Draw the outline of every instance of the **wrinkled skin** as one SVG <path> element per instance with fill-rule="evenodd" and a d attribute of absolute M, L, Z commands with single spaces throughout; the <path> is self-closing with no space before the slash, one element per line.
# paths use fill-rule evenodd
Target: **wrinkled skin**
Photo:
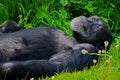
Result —
<path fill-rule="evenodd" d="M 108 29 L 105 23 L 100 17 L 96 16 L 88 17 L 88 18 L 84 16 L 82 16 L 74 18 L 71 22 L 71 28 L 73 32 L 73 35 L 79 43 L 88 43 L 92 44 L 100 49 L 104 49 L 104 41 L 108 41 L 110 43 L 112 42 L 113 38 L 111 33 Z"/>
<path fill-rule="evenodd" d="M 5 80 L 16 80 L 16 78 L 20 79 L 21 80 L 21 79 L 26 77 L 27 80 L 30 80 L 31 77 L 38 78 L 38 77 L 42 77 L 51 76 L 57 73 L 64 71 L 71 71 L 69 72 L 76 70 L 83 70 L 84 67 L 86 67 L 90 68 L 90 66 L 94 65 L 93 60 L 98 60 L 98 56 L 94 55 L 89 55 L 98 51 L 97 48 L 89 44 L 85 43 L 86 44 L 79 44 L 75 46 L 73 50 L 68 50 L 62 51 L 58 53 L 57 53 L 54 55 L 48 60 L 31 60 L 19 62 L 13 61 L 15 62 L 9 62 L 1 64 L 3 66 L 0 66 L 0 77 L 3 78 L 6 76 Z M 83 54 L 82 51 L 83 49 L 88 51 L 90 53 L 88 54 Z M 7 71 L 7 76 L 6 74 Z"/>

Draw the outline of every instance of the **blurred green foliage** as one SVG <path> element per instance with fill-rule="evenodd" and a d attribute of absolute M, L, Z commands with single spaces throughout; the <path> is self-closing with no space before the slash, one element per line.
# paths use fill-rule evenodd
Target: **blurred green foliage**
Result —
<path fill-rule="evenodd" d="M 120 32 L 120 26 L 119 28 L 120 20 L 120 1 L 118 0 L 0 0 L 0 23 L 1 25 L 4 21 L 12 19 L 13 20 L 17 21 L 21 26 L 25 26 L 27 28 L 38 26 L 51 26 L 56 27 L 65 31 L 66 33 L 71 34 L 71 32 L 70 27 L 69 29 L 71 19 L 77 16 L 83 15 L 88 17 L 93 15 L 97 15 L 101 17 L 107 24 L 113 33 L 117 33 Z"/>

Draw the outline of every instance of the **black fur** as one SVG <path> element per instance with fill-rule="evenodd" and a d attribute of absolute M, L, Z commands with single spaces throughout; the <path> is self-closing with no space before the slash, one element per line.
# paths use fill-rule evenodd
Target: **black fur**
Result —
<path fill-rule="evenodd" d="M 74 18 L 71 22 L 71 29 L 73 30 L 73 34 L 74 38 L 67 35 L 62 31 L 54 28 L 49 27 L 35 28 L 28 29 L 16 30 L 17 26 L 17 23 L 13 21 L 9 21 L 3 25 L 4 30 L 8 32 L 0 35 L 0 56 L 3 56 L 0 58 L 0 62 L 4 62 L 13 60 L 17 60 L 21 61 L 35 59 L 47 59 L 54 54 L 58 52 L 63 50 L 72 49 L 73 47 L 74 46 L 79 43 L 89 43 L 99 48 L 100 49 L 104 49 L 104 41 L 108 41 L 110 43 L 112 42 L 113 38 L 111 34 L 111 33 L 106 26 L 105 22 L 100 18 L 98 16 L 94 16 L 87 18 L 84 16 L 79 16 L 81 17 Z M 11 43 L 14 44 L 11 48 Z M 8 46 L 8 48 L 3 47 L 5 46 Z M 11 28 L 12 29 L 7 29 L 7 28 Z M 19 45 L 18 43 L 19 40 Z M 17 47 L 19 46 L 20 48 Z M 15 30 L 17 31 L 14 31 Z M 10 32 L 12 33 L 9 33 Z M 10 54 L 12 55 L 9 55 Z"/>
<path fill-rule="evenodd" d="M 70 37 L 67 35 L 62 31 L 54 28 L 48 27 L 44 27 L 40 28 L 35 28 L 20 30 L 15 32 L 2 34 L 0 37 L 0 55 L 4 57 L 0 58 L 4 60 L 1 60 L 0 62 L 5 61 L 3 62 L 10 61 L 17 61 L 17 60 L 21 61 L 35 59 L 48 59 L 54 54 L 60 51 L 70 49 L 76 44 L 77 44 L 77 42 L 74 38 Z"/>
<path fill-rule="evenodd" d="M 88 18 L 84 16 L 82 16 L 74 18 L 71 22 L 71 28 L 73 32 L 73 35 L 79 43 L 88 43 L 92 44 L 100 49 L 104 49 L 104 41 L 108 41 L 111 45 L 111 43 L 113 39 L 112 35 L 108 28 L 107 27 L 107 26 L 103 20 L 99 17 L 97 16 L 93 16 Z"/>
<path fill-rule="evenodd" d="M 16 21 L 10 20 L 6 22 L 1 26 L 0 27 L 0 32 L 4 33 L 8 33 L 17 31 L 25 28 L 20 26 L 15 22 Z"/>
<path fill-rule="evenodd" d="M 84 66 L 90 67 L 93 63 L 93 59 L 97 60 L 97 56 L 87 55 L 89 54 L 85 55 L 81 54 L 81 50 L 84 48 L 90 52 L 97 52 L 98 49 L 103 49 L 104 47 L 104 41 L 109 41 L 109 43 L 111 43 L 113 39 L 113 38 L 105 23 L 97 16 L 93 16 L 89 18 L 84 17 L 86 16 L 81 16 L 72 20 L 71 24 L 71 28 L 73 32 L 73 33 L 74 38 L 67 35 L 62 31 L 55 28 L 48 27 L 44 27 L 27 29 L 19 29 L 14 31 L 10 30 L 12 32 L 7 31 L 6 33 L 3 32 L 0 36 L 0 76 L 3 78 L 6 71 L 8 72 L 7 77 L 6 79 L 13 80 L 17 77 L 19 78 L 23 77 L 29 73 L 28 78 L 33 77 L 39 77 L 48 75 L 49 76 L 53 75 L 56 72 L 60 72 L 64 70 L 72 71 L 76 69 L 77 70 L 82 70 Z M 81 43 L 85 43 L 85 44 L 81 44 Z M 90 43 L 91 44 L 86 44 L 88 43 Z"/>
<path fill-rule="evenodd" d="M 0 74 L 1 78 L 7 78 L 4 80 L 16 80 L 16 78 L 20 79 L 21 80 L 21 79 L 26 77 L 27 80 L 30 80 L 31 77 L 38 78 L 38 77 L 42 77 L 51 76 L 57 73 L 64 71 L 70 71 L 79 70 L 83 70 L 83 66 L 84 68 L 85 66 L 89 68 L 94 64 L 93 61 L 94 60 L 98 61 L 98 57 L 95 55 L 89 55 L 94 52 L 94 53 L 98 51 L 95 47 L 89 44 L 81 44 L 74 47 L 76 47 L 76 48 L 72 50 L 68 50 L 62 51 L 54 55 L 48 60 L 31 60 L 19 62 L 9 62 L 1 64 L 0 69 Z M 83 54 L 80 52 L 84 49 L 86 50 L 90 53 L 88 54 Z"/>

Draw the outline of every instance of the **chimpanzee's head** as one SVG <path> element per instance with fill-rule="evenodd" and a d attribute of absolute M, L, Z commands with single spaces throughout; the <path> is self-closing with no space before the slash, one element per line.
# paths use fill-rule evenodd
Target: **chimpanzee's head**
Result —
<path fill-rule="evenodd" d="M 111 33 L 107 27 L 107 25 L 105 23 L 100 17 L 96 16 L 92 16 L 87 18 L 88 17 L 82 16 L 81 16 L 74 18 L 71 22 L 71 28 L 73 32 L 73 36 L 75 37 L 78 42 L 83 43 L 88 43 L 92 44 L 100 49 L 103 49 L 104 47 L 104 41 L 108 41 L 110 43 L 112 42 L 113 38 Z"/>

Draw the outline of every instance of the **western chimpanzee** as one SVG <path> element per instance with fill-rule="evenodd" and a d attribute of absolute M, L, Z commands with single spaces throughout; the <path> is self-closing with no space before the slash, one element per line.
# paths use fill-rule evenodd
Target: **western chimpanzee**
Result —
<path fill-rule="evenodd" d="M 53 63 L 50 64 L 51 56 L 60 56 L 62 60 L 62 56 L 57 52 L 64 51 L 66 51 L 60 54 L 65 54 L 65 56 L 63 56 L 64 60 L 70 65 L 73 65 L 72 60 L 69 63 L 69 58 L 74 58 L 74 55 L 70 57 L 69 57 L 70 52 L 71 54 L 76 54 L 79 52 L 73 52 L 77 50 L 74 49 L 76 45 L 77 45 L 80 43 L 86 43 L 86 46 L 84 44 L 84 47 L 89 47 L 87 44 L 88 43 L 92 44 L 93 45 L 99 49 L 104 49 L 104 41 L 108 41 L 110 43 L 112 42 L 113 38 L 111 34 L 103 20 L 98 17 L 99 16 L 94 16 L 87 18 L 84 16 L 79 16 L 81 17 L 74 18 L 71 22 L 71 28 L 73 31 L 73 36 L 75 37 L 71 37 L 66 34 L 62 31 L 55 28 L 48 27 L 44 27 L 27 29 L 20 30 L 9 33 L 9 31 L 0 35 L 0 60 L 1 64 L 0 73 L 4 73 L 7 69 L 10 69 L 10 71 L 8 71 L 11 77 L 14 76 L 15 73 L 17 77 L 22 76 L 22 74 L 25 75 L 24 72 L 26 72 L 30 73 L 34 76 L 38 74 L 40 72 L 39 71 L 44 73 L 41 73 L 41 75 L 53 74 L 53 72 L 56 72 L 54 66 L 55 66 L 56 68 L 56 63 L 59 63 L 59 59 L 58 62 L 54 62 L 57 60 L 58 59 L 56 59 L 52 61 Z M 73 68 L 75 69 L 79 64 L 77 63 L 76 64 L 75 66 L 69 66 L 69 69 Z M 50 73 L 48 73 L 45 71 L 50 69 L 54 71 Z M 34 74 L 31 72 L 35 70 L 39 72 L 37 74 L 37 72 Z M 80 65 L 87 63 L 83 60 L 83 61 Z M 48 66 L 51 67 L 48 69 L 43 67 Z M 62 66 L 66 63 L 62 62 L 61 65 Z M 91 50 L 95 50 L 96 49 L 91 48 Z M 84 58 L 88 61 L 87 57 Z M 31 66 L 35 65 L 34 67 L 30 67 L 31 64 Z M 14 62 L 8 62 L 10 61 L 16 61 Z M 61 70 L 64 70 L 64 68 L 61 68 Z M 76 59 L 76 63 L 78 61 L 77 60 L 79 59 Z M 40 60 L 40 59 L 44 59 L 45 60 Z M 60 66 L 60 64 L 57 64 L 58 65 Z M 66 58 L 67 55 L 67 60 Z M 42 67 L 39 66 L 41 65 Z M 23 69 L 25 70 L 20 70 Z M 29 63 L 30 61 L 30 65 Z"/>
<path fill-rule="evenodd" d="M 64 71 L 62 70 L 66 71 L 83 70 L 83 67 L 86 67 L 91 68 L 89 67 L 95 64 L 93 61 L 94 60 L 98 61 L 98 56 L 96 55 L 92 55 L 92 53 L 97 53 L 98 49 L 92 45 L 86 43 L 82 44 L 79 44 L 74 47 L 74 49 L 62 51 L 53 55 L 49 60 L 31 60 L 19 62 L 20 61 L 7 62 L 0 65 L 0 76 L 3 80 L 5 76 L 5 80 L 14 80 L 18 79 L 22 80 L 21 79 L 26 77 L 26 80 L 30 80 L 31 77 L 38 78 L 38 77 L 42 77 L 51 76 L 55 74 Z M 83 50 L 89 51 L 87 53 L 86 51 L 86 55 Z"/>
<path fill-rule="evenodd" d="M 35 28 L 19 30 L 20 29 L 21 29 L 19 25 L 15 22 L 13 21 L 9 21 L 2 26 L 2 31 L 3 33 L 0 37 L 1 49 L 0 47 L 1 52 L 0 56 L 5 56 L 1 58 L 0 62 L 2 61 L 17 60 L 21 60 L 38 59 L 47 59 L 53 54 L 63 50 L 70 49 L 75 45 L 79 43 L 88 43 L 92 44 L 100 49 L 104 49 L 104 41 L 108 41 L 110 43 L 112 42 L 113 38 L 111 34 L 103 20 L 97 16 L 93 16 L 88 18 L 84 16 L 74 18 L 71 22 L 71 30 L 72 28 L 74 38 L 67 35 L 62 31 L 54 28 L 49 27 Z M 11 43 L 16 44 L 16 45 L 9 49 L 10 48 L 4 48 L 4 46 L 11 47 Z M 15 43 L 19 41 L 19 45 L 18 45 Z M 19 46 L 21 48 L 16 48 Z M 13 33 L 8 33 L 11 32 Z M 4 52 L 5 54 L 2 53 Z M 49 51 L 49 55 L 48 53 Z M 10 54 L 11 52 L 11 56 Z M 4 34 L 5 33 L 7 34 Z"/>

